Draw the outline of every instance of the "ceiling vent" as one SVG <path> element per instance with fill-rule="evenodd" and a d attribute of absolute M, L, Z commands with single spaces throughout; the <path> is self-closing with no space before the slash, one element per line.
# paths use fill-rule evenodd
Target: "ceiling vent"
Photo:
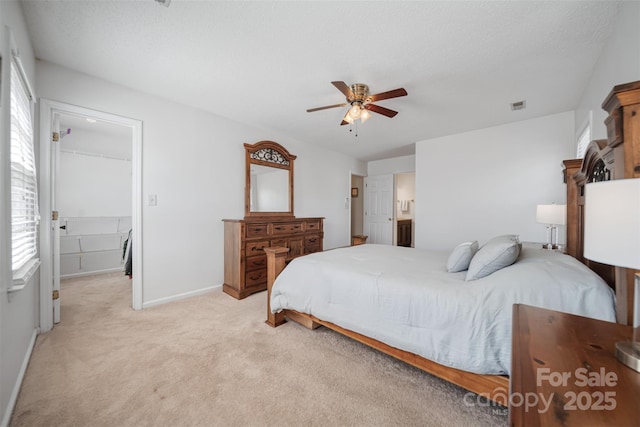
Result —
<path fill-rule="evenodd" d="M 526 101 L 524 100 L 512 103 L 511 104 L 511 110 L 514 111 L 521 110 L 526 108 Z"/>

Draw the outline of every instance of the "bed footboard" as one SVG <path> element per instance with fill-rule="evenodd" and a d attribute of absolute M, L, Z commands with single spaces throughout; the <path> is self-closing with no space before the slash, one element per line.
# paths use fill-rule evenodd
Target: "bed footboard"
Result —
<path fill-rule="evenodd" d="M 264 322 L 273 327 L 276 327 L 287 322 L 286 317 L 304 326 L 309 329 L 316 329 L 322 325 L 316 322 L 310 315 L 291 310 L 284 310 L 278 313 L 272 313 L 270 307 L 270 300 L 273 283 L 277 277 L 284 268 L 286 264 L 286 259 L 289 249 L 284 247 L 264 248 L 267 255 L 267 320 Z"/>
<path fill-rule="evenodd" d="M 272 313 L 270 307 L 270 298 L 273 284 L 276 278 L 284 268 L 286 263 L 286 257 L 289 251 L 289 248 L 283 247 L 275 247 L 271 248 L 264 248 L 267 258 L 267 318 L 266 323 L 272 327 L 276 327 L 286 322 L 285 313 L 282 311 L 278 313 Z"/>

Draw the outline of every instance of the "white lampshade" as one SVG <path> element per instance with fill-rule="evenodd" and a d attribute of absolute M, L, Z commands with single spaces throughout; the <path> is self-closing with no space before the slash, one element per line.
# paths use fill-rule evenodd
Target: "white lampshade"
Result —
<path fill-rule="evenodd" d="M 549 205 L 537 205 L 536 214 L 536 219 L 537 223 L 557 225 L 564 225 L 566 221 L 566 205 L 560 205 L 553 204 Z"/>
<path fill-rule="evenodd" d="M 610 265 L 636 269 L 640 269 L 640 179 L 620 179 L 587 184 L 585 188 L 584 227 L 584 256 L 588 259 Z"/>

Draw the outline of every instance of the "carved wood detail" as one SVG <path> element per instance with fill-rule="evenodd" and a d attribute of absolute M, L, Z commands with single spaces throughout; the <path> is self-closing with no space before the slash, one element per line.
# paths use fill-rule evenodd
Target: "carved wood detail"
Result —
<path fill-rule="evenodd" d="M 617 318 L 619 323 L 627 324 L 632 318 L 633 308 L 633 287 L 627 284 L 632 284 L 635 271 L 602 264 L 587 260 L 583 257 L 584 215 L 584 187 L 587 183 L 601 180 L 631 178 L 640 178 L 640 81 L 615 86 L 603 102 L 602 107 L 609 114 L 605 122 L 607 129 L 607 140 L 597 140 L 590 143 L 579 168 L 575 168 L 577 160 L 565 161 L 565 180 L 567 184 L 567 252 L 590 267 L 611 285 L 615 284 L 617 307 Z"/>

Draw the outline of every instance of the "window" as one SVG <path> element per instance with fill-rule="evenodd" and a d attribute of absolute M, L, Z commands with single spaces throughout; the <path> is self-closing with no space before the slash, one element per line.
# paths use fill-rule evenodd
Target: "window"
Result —
<path fill-rule="evenodd" d="M 11 63 L 10 92 L 11 137 L 10 152 L 11 184 L 11 196 L 12 266 L 15 287 L 26 284 L 40 262 L 36 257 L 37 253 L 38 230 L 39 220 L 35 158 L 34 148 L 32 95 L 25 75 L 17 58 L 12 58 Z"/>
<path fill-rule="evenodd" d="M 585 125 L 583 125 L 582 132 L 580 132 L 577 142 L 577 158 L 584 158 L 585 153 L 588 146 L 591 140 L 591 130 L 590 132 L 591 124 L 591 113 Z"/>

